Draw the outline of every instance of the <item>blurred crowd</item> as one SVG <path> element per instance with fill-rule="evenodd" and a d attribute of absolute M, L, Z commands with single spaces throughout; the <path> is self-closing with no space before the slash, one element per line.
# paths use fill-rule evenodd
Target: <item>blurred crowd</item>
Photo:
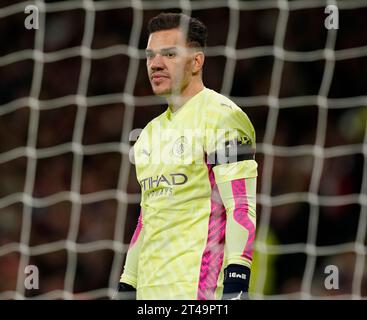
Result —
<path fill-rule="evenodd" d="M 15 290 L 18 272 L 19 252 L 2 253 L 1 249 L 12 243 L 18 243 L 29 230 L 23 229 L 23 204 L 19 202 L 4 206 L 11 197 L 30 189 L 34 198 L 43 198 L 71 190 L 72 184 L 83 195 L 118 188 L 120 170 L 129 165 L 128 159 L 117 152 L 87 155 L 83 157 L 81 170 L 75 170 L 75 155 L 71 152 L 44 157 L 37 160 L 34 182 L 31 187 L 25 183 L 28 165 L 26 156 L 5 158 L 11 151 L 34 143 L 38 150 L 72 142 L 77 130 L 77 105 L 65 105 L 52 108 L 53 99 L 76 94 L 79 90 L 82 58 L 77 56 L 43 64 L 42 78 L 34 78 L 34 61 L 30 58 L 0 65 L 0 292 Z M 258 193 L 268 192 L 274 197 L 292 193 L 308 193 L 315 179 L 320 181 L 316 186 L 318 195 L 332 199 L 327 205 L 319 205 L 316 235 L 316 246 L 329 246 L 356 241 L 362 206 L 358 202 L 366 159 L 361 148 L 357 147 L 356 152 L 341 156 L 327 157 L 321 163 L 314 155 L 274 156 L 271 177 L 262 174 L 265 156 L 261 148 L 257 155 L 259 166 Z M 367 118 L 366 104 L 328 109 L 324 123 L 324 109 L 306 103 L 279 109 L 273 145 L 285 147 L 310 146 L 316 144 L 317 133 L 326 139 L 317 140 L 326 148 L 342 146 L 363 145 Z M 310 231 L 309 221 L 315 208 L 301 196 L 298 201 L 271 207 L 268 243 L 274 245 L 307 243 Z M 317 256 L 311 293 L 321 296 L 351 294 L 357 255 L 352 251 L 333 255 Z M 283 46 L 285 50 L 302 52 L 324 49 L 327 37 L 324 7 L 290 11 Z M 30 247 L 67 239 L 71 236 L 73 204 L 67 200 L 44 206 L 35 206 L 32 210 L 32 222 L 29 237 Z M 122 103 L 107 103 L 102 105 L 88 107 L 82 135 L 83 146 L 120 141 L 127 107 Z M 231 90 L 227 94 L 233 97 L 251 97 L 268 95 L 272 86 L 274 55 L 268 55 L 249 59 L 237 60 Z M 115 198 L 81 205 L 76 242 L 81 243 L 114 239 L 119 205 Z M 47 13 L 44 32 L 44 52 L 50 53 L 81 45 L 85 32 L 84 20 L 86 16 L 84 9 Z M 300 292 L 307 261 L 307 254 L 302 253 L 269 255 L 265 294 L 290 294 Z M 108 57 L 92 60 L 85 94 L 89 97 L 124 92 L 128 68 L 132 58 L 119 53 Z M 325 60 L 301 62 L 284 61 L 279 87 L 279 98 L 318 95 L 324 74 Z M 240 49 L 274 45 L 279 14 L 279 8 L 239 11 L 239 31 L 235 47 Z M 128 44 L 134 19 L 132 8 L 96 11 L 93 32 L 92 49 L 100 49 L 122 44 Z M 336 61 L 328 95 L 331 99 L 367 96 L 367 55 L 358 55 L 353 58 Z M 111 268 L 115 253 L 111 250 L 97 250 L 87 253 L 78 253 L 77 258 L 74 292 L 79 293 L 108 287 Z M 65 250 L 30 257 L 30 262 L 40 267 L 40 290 L 25 293 L 30 296 L 63 289 L 69 253 Z M 335 46 L 336 50 L 356 48 L 367 45 L 367 7 L 351 10 L 341 10 Z M 36 31 L 24 29 L 24 12 L 0 18 L 0 32 L 2 39 L 0 58 L 34 47 Z M 209 29 L 208 47 L 225 46 L 230 29 L 230 10 L 226 7 L 193 11 L 192 15 L 202 20 Z M 29 122 L 34 120 L 27 104 L 2 112 L 9 104 L 20 98 L 29 96 L 35 81 L 40 83 L 39 99 L 43 101 L 51 100 L 39 113 L 37 136 L 29 137 Z M 205 86 L 221 92 L 226 56 L 207 56 L 203 75 Z M 253 122 L 257 136 L 257 143 L 261 146 L 268 128 L 269 105 L 241 106 Z M 132 128 L 142 128 L 152 119 L 165 110 L 166 106 L 151 105 L 135 107 Z M 119 227 L 123 230 L 125 244 L 129 243 L 137 221 L 140 206 L 136 203 L 128 203 L 122 212 L 126 214 L 126 224 Z M 341 278 L 339 291 L 326 290 L 323 285 L 325 265 L 338 265 Z M 137 96 L 148 96 L 152 94 L 145 70 L 145 61 L 141 59 L 133 94 Z M 144 49 L 147 39 L 146 26 L 149 19 L 161 11 L 144 9 L 139 48 Z M 135 178 L 134 166 L 131 165 L 125 192 L 139 194 L 139 186 Z M 362 295 L 367 297 L 367 263 L 363 262 Z M 354 202 L 343 204 L 338 199 L 348 195 L 356 195 Z M 255 278 L 264 276 L 264 266 L 256 264 Z M 259 227 L 262 215 L 267 209 L 259 203 L 257 209 Z M 11 4 L 1 1 L 0 8 Z M 318 178 L 315 167 L 321 170 Z"/>

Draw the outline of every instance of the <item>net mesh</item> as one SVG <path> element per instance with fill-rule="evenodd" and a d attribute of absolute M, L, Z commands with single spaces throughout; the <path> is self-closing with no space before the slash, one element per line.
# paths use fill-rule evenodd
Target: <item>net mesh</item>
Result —
<path fill-rule="evenodd" d="M 144 70 L 147 19 L 162 11 L 176 10 L 201 18 L 209 27 L 209 42 L 204 79 L 207 85 L 232 98 L 252 118 L 258 137 L 257 150 L 259 166 L 258 217 L 252 295 L 254 299 L 295 298 L 307 299 L 339 297 L 358 299 L 367 297 L 366 237 L 367 223 L 367 175 L 366 84 L 363 72 L 367 66 L 367 38 L 362 34 L 366 27 L 363 17 L 367 9 L 365 0 L 333 1 L 296 0 L 222 1 L 91 1 L 39 1 L 4 3 L 0 9 L 0 28 L 23 39 L 0 53 L 0 64 L 3 86 L 0 90 L 0 222 L 0 269 L 5 279 L 0 285 L 0 298 L 89 299 L 112 297 L 121 272 L 125 254 L 138 216 L 140 195 L 128 154 L 130 149 L 129 136 L 133 129 L 143 126 L 162 111 L 162 100 L 151 94 Z M 39 30 L 27 31 L 23 26 L 24 7 L 35 4 L 39 10 Z M 25 267 L 31 263 L 40 267 L 40 290 L 25 290 Z M 340 290 L 325 290 L 325 265 L 337 265 L 340 273 Z M 337 5 L 340 11 L 340 30 L 324 29 L 326 5 Z"/>

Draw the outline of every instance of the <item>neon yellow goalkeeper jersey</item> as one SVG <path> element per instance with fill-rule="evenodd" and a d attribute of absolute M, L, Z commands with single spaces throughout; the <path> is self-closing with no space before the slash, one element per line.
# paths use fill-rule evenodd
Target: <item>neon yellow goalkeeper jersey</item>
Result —
<path fill-rule="evenodd" d="M 134 154 L 137 178 L 141 187 L 141 215 L 131 243 L 121 280 L 137 288 L 137 299 L 217 299 L 221 297 L 224 267 L 230 262 L 250 266 L 252 257 L 253 233 L 255 226 L 255 200 L 250 198 L 251 213 L 243 224 L 238 218 L 239 230 L 233 232 L 238 235 L 232 247 L 241 246 L 239 250 L 225 250 L 226 236 L 226 228 L 229 224 L 227 215 L 231 205 L 225 206 L 226 191 L 220 192 L 221 184 L 232 181 L 238 181 L 237 185 L 232 184 L 232 190 L 241 190 L 240 180 L 245 178 L 254 179 L 257 175 L 257 165 L 253 157 L 253 151 L 255 147 L 255 134 L 254 129 L 247 115 L 227 97 L 205 87 L 181 107 L 178 111 L 173 113 L 170 107 L 162 114 L 150 122 L 143 130 L 134 146 Z M 232 156 L 228 150 L 232 143 L 246 147 L 249 155 L 244 160 L 232 162 L 227 160 Z M 246 192 L 256 194 L 256 184 L 248 183 Z M 248 238 L 252 229 L 252 239 Z"/>

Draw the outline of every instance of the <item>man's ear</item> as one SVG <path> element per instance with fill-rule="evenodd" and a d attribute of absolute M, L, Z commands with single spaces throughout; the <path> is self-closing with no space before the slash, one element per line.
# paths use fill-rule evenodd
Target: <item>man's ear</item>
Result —
<path fill-rule="evenodd" d="M 203 52 L 201 51 L 199 51 L 195 53 L 193 61 L 193 68 L 192 70 L 193 74 L 196 74 L 202 70 L 205 58 L 205 56 Z"/>

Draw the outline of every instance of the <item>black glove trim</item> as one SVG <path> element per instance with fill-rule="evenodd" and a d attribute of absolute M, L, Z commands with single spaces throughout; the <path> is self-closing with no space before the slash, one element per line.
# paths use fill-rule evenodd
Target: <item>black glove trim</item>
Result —
<path fill-rule="evenodd" d="M 127 292 L 136 291 L 136 289 L 132 286 L 128 284 L 121 282 L 118 285 L 118 292 Z"/>
<path fill-rule="evenodd" d="M 240 265 L 234 264 L 230 264 L 225 268 L 224 273 L 224 277 L 223 286 L 224 284 L 223 293 L 223 299 L 235 299 L 242 300 L 248 298 L 248 291 L 250 280 L 250 275 L 251 271 L 248 267 Z"/>
<path fill-rule="evenodd" d="M 112 299 L 115 300 L 136 300 L 136 289 L 132 286 L 128 284 L 121 282 L 118 284 L 118 288 L 117 291 L 114 295 Z"/>

